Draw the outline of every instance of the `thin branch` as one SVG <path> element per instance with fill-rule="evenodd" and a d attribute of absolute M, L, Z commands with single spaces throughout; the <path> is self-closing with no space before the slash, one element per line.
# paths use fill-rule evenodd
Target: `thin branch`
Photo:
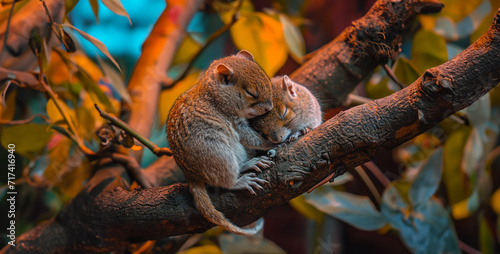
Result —
<path fill-rule="evenodd" d="M 114 125 L 122 129 L 128 133 L 148 148 L 156 155 L 159 157 L 164 155 L 171 156 L 172 154 L 171 150 L 167 148 L 161 148 L 146 138 L 142 136 L 137 132 L 134 130 L 127 124 L 118 118 L 109 114 L 102 110 L 100 108 L 97 104 L 94 104 L 101 117 L 108 120 Z"/>
<path fill-rule="evenodd" d="M 385 70 L 387 74 L 400 89 L 404 89 L 407 85 L 402 83 L 396 76 L 392 70 L 388 65 L 389 64 L 383 64 L 382 66 L 384 70 Z"/>
<path fill-rule="evenodd" d="M 381 198 L 380 194 L 374 184 L 371 180 L 370 178 L 363 169 L 362 167 L 358 166 L 359 167 L 355 167 L 354 169 L 358 174 L 367 187 L 374 197 L 378 204 L 382 204 L 381 203 L 382 198 Z"/>
<path fill-rule="evenodd" d="M 35 119 L 35 117 L 39 117 L 43 119 L 45 122 L 50 123 L 50 121 L 46 116 L 39 114 L 35 114 L 26 119 L 20 120 L 11 120 L 11 121 L 3 119 L 0 119 L 0 124 L 9 125 L 20 125 L 24 124 L 29 123 Z"/>
<path fill-rule="evenodd" d="M 191 60 L 186 68 L 180 76 L 174 80 L 168 79 L 164 82 L 166 82 L 163 86 L 164 89 L 173 87 L 176 84 L 181 80 L 184 79 L 191 69 L 195 62 L 198 58 L 214 41 L 228 30 L 238 19 L 238 13 L 241 6 L 244 0 L 239 0 L 237 5 L 231 18 L 231 21 L 209 36 L 206 41 L 204 46 L 199 49 Z"/>
<path fill-rule="evenodd" d="M 388 187 L 390 183 L 390 182 L 387 178 L 375 164 L 371 161 L 365 163 L 361 166 L 363 167 L 370 171 L 384 187 Z"/>

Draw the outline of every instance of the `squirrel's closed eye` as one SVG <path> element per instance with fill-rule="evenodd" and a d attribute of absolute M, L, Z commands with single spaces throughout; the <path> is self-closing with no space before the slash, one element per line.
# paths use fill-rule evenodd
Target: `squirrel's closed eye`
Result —
<path fill-rule="evenodd" d="M 257 94 L 255 93 L 253 93 L 249 91 L 245 88 L 244 90 L 246 95 L 251 96 L 249 97 L 257 98 Z"/>

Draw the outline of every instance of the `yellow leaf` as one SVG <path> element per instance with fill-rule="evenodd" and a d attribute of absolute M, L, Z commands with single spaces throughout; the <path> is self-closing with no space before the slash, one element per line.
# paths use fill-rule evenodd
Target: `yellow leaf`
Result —
<path fill-rule="evenodd" d="M 181 252 L 178 253 L 180 254 L 223 254 L 223 252 L 215 245 L 205 245 L 203 246 L 202 246 L 191 248 Z"/>
<path fill-rule="evenodd" d="M 184 39 L 176 53 L 172 62 L 172 66 L 183 63 L 187 63 L 191 61 L 195 55 L 202 47 L 199 43 L 194 40 L 191 36 L 187 35 L 186 35 Z"/>
<path fill-rule="evenodd" d="M 498 215 L 500 215 L 500 189 L 497 189 L 493 194 L 491 197 L 491 206 L 494 212 Z"/>
<path fill-rule="evenodd" d="M 310 219 L 312 219 L 319 223 L 321 222 L 324 216 L 324 213 L 320 211 L 313 206 L 306 202 L 304 196 L 303 197 L 302 195 L 289 201 L 289 204 L 296 210 L 303 215 Z"/>
<path fill-rule="evenodd" d="M 17 94 L 17 90 L 13 89 L 14 90 L 8 94 L 5 100 L 5 108 L 3 104 L 4 103 L 0 103 L 0 119 L 9 121 L 13 119 L 15 112 L 15 101 Z"/>
<path fill-rule="evenodd" d="M 46 106 L 46 110 L 49 117 L 51 121 L 51 123 L 64 122 L 64 126 L 67 126 L 67 123 L 66 123 L 62 113 L 61 112 L 54 102 L 53 99 L 49 99 Z M 73 121 L 73 123 L 75 123 L 76 117 L 75 111 L 69 108 L 63 101 L 59 100 L 58 101 L 61 106 L 61 110 L 63 110 L 69 116 L 71 121 Z"/>
<path fill-rule="evenodd" d="M 222 21 L 226 24 L 230 23 L 239 1 L 233 1 L 229 3 L 225 3 L 224 1 L 214 1 L 213 6 L 214 8 L 217 12 Z M 238 12 L 243 13 L 247 13 L 256 11 L 255 10 L 255 8 L 251 0 L 243 0 L 243 2 L 240 7 L 238 11 Z"/>
<path fill-rule="evenodd" d="M 457 220 L 466 218 L 470 216 L 470 213 L 468 209 L 468 199 L 465 199 L 453 205 L 452 204 L 451 210 L 453 218 Z"/>
<path fill-rule="evenodd" d="M 274 76 L 279 69 L 283 66 L 287 59 L 289 51 L 284 37 L 283 29 L 281 23 L 264 13 L 257 12 L 253 13 L 242 14 L 240 18 L 230 29 L 232 38 L 237 48 L 241 50 L 247 50 L 252 53 L 256 61 L 269 76 Z"/>
<path fill-rule="evenodd" d="M 195 71 L 190 73 L 183 79 L 178 82 L 175 86 L 170 89 L 167 89 L 161 92 L 160 97 L 159 107 L 158 109 L 161 123 L 165 123 L 171 108 L 177 98 L 191 87 L 196 84 L 199 75 L 199 71 Z"/>

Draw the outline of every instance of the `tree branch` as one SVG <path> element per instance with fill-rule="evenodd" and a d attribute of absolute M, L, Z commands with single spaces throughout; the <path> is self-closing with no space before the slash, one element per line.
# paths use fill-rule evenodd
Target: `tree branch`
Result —
<path fill-rule="evenodd" d="M 399 52 L 402 38 L 402 32 L 406 25 L 416 14 L 438 12 L 445 6 L 437 0 L 425 1 L 427 0 L 402 1 L 378 0 L 364 17 L 353 22 L 351 26 L 347 28 L 334 40 L 316 51 L 314 57 L 306 62 L 290 76 L 295 81 L 304 85 L 313 91 L 325 108 L 335 107 L 341 105 L 351 91 L 379 65 L 386 64 L 390 58 L 394 61 Z"/>

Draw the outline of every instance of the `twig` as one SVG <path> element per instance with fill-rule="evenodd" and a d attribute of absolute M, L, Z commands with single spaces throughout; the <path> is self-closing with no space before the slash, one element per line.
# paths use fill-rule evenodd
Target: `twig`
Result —
<path fill-rule="evenodd" d="M 378 180 L 378 181 L 386 187 L 390 184 L 390 182 L 377 166 L 371 161 L 369 161 L 361 166 L 369 170 Z"/>
<path fill-rule="evenodd" d="M 46 116 L 39 114 L 35 114 L 26 119 L 21 120 L 17 120 L 9 121 L 4 119 L 0 119 L 0 124 L 9 125 L 19 125 L 28 123 L 34 120 L 35 117 L 39 117 L 46 121 L 44 122 L 50 123 L 50 121 Z"/>
<path fill-rule="evenodd" d="M 160 156 L 164 155 L 171 156 L 172 154 L 171 150 L 167 148 L 161 148 L 159 147 L 155 144 L 142 136 L 135 131 L 131 129 L 131 127 L 121 120 L 101 110 L 97 104 L 94 104 L 101 117 L 102 117 L 108 120 L 113 124 L 124 130 L 152 151 L 155 155 Z"/>
<path fill-rule="evenodd" d="M 181 80 L 185 78 L 194 64 L 196 60 L 206 49 L 212 43 L 220 36 L 228 30 L 238 19 L 238 12 L 243 2 L 243 0 L 239 0 L 238 4 L 235 8 L 235 12 L 232 16 L 231 21 L 209 36 L 206 41 L 204 46 L 198 50 L 194 56 L 188 64 L 188 65 L 184 71 L 179 77 L 174 80 L 167 80 L 165 84 L 164 83 L 162 89 L 170 88 L 180 81 Z"/>
<path fill-rule="evenodd" d="M 334 179 L 335 175 L 336 172 L 333 172 L 321 181 L 319 182 L 307 191 L 307 193 L 309 193 L 332 179 Z"/>
<path fill-rule="evenodd" d="M 355 167 L 355 171 L 358 173 L 362 180 L 370 191 L 374 197 L 378 204 L 380 204 L 382 199 L 377 189 L 374 184 L 371 180 L 370 178 L 363 169 L 362 167 L 358 166 L 359 167 Z"/>
<path fill-rule="evenodd" d="M 16 84 L 17 85 L 21 87 L 25 87 L 25 86 L 35 90 L 44 91 L 43 87 L 41 85 L 38 81 L 38 78 L 34 75 L 37 75 L 30 72 L 26 72 L 10 70 L 2 67 L 0 67 L 0 80 L 8 80 L 17 81 Z"/>
<path fill-rule="evenodd" d="M 464 241 L 458 240 L 460 249 L 462 249 L 465 253 L 470 254 L 480 254 L 483 253 L 475 249 L 463 242 Z"/>
<path fill-rule="evenodd" d="M 395 75 L 391 68 L 386 64 L 385 64 L 381 66 L 383 67 L 383 68 L 391 79 L 397 84 L 400 89 L 403 89 L 407 86 L 401 82 Z"/>

